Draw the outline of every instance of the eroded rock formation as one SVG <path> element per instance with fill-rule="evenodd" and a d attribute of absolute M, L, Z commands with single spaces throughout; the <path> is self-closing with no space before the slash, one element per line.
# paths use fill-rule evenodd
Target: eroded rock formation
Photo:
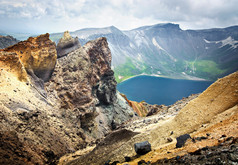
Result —
<path fill-rule="evenodd" d="M 49 37 L 49 33 L 33 38 L 34 37 L 30 37 L 28 40 L 19 42 L 19 43 L 4 49 L 3 50 L 3 51 L 10 52 L 15 52 L 24 66 L 27 71 L 28 72 L 34 74 L 39 78 L 40 78 L 45 81 L 48 81 L 54 69 L 56 63 L 57 53 L 56 55 L 55 43 L 50 40 Z"/>
<path fill-rule="evenodd" d="M 79 48 L 80 47 L 81 47 L 79 42 L 78 37 L 74 38 L 71 37 L 68 31 L 66 31 L 65 30 L 64 35 L 59 41 L 57 45 L 57 57 L 59 58 L 65 56 L 69 53 Z"/>
<path fill-rule="evenodd" d="M 27 73 L 24 66 L 20 60 L 18 55 L 14 52 L 10 52 L 0 51 L 0 65 L 2 73 L 4 71 L 10 73 L 14 75 L 19 79 L 17 80 L 23 81 L 27 81 L 28 78 Z"/>
<path fill-rule="evenodd" d="M 77 116 L 81 121 L 82 128 L 86 131 L 93 132 L 94 136 L 101 137 L 111 129 L 113 124 L 118 125 L 134 116 L 134 114 L 130 107 L 126 104 L 125 100 L 116 92 L 116 83 L 113 72 L 111 69 L 111 54 L 107 43 L 106 38 L 100 38 L 89 42 L 82 47 L 74 51 L 59 59 L 54 72 L 50 81 L 47 85 L 47 89 L 51 95 L 54 90 L 58 93 L 51 96 L 56 99 L 59 98 L 61 108 L 66 109 L 70 109 L 70 111 L 74 111 Z M 96 126 L 93 119 L 98 120 L 101 131 L 94 127 Z"/>
<path fill-rule="evenodd" d="M 1 121 L 0 126 L 0 164 L 52 164 L 62 155 L 81 149 L 89 145 L 93 145 L 98 139 L 103 137 L 118 125 L 134 117 L 134 112 L 126 103 L 126 101 L 116 92 L 116 83 L 110 66 L 111 56 L 106 39 L 102 38 L 93 41 L 61 58 L 56 63 L 56 51 L 55 44 L 49 40 L 49 34 L 45 34 L 22 42 L 0 51 L 0 117 Z M 41 79 L 48 81 L 45 85 Z"/>

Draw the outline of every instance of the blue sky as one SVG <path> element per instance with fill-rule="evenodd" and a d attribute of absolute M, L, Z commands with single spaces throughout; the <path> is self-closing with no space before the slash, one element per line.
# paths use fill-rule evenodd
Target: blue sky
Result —
<path fill-rule="evenodd" d="M 201 29 L 217 27 L 225 27 L 234 25 L 238 25 L 238 10 L 237 8 L 238 0 L 0 0 L 0 31 L 11 32 L 33 33 L 60 32 L 67 30 L 73 31 L 84 28 L 93 27 L 105 27 L 113 25 L 122 30 L 127 30 L 139 27 L 139 26 L 170 22 L 180 24 L 181 29 Z"/>

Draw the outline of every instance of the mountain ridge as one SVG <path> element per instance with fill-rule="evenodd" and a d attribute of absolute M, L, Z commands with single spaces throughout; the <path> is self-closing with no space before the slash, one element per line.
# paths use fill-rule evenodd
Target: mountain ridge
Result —
<path fill-rule="evenodd" d="M 109 47 L 112 53 L 112 67 L 114 71 L 117 82 L 120 82 L 130 77 L 142 74 L 164 76 L 172 78 L 187 79 L 199 78 L 214 81 L 218 78 L 223 77 L 237 70 L 238 68 L 238 25 L 222 28 L 200 29 L 194 30 L 190 29 L 184 30 L 180 28 L 179 24 L 167 23 L 159 23 L 159 24 L 144 26 L 129 30 L 123 31 L 114 26 L 112 26 L 101 28 L 86 28 L 77 30 L 69 33 L 74 37 L 78 37 L 79 42 L 83 45 L 89 41 L 101 37 L 106 37 L 108 41 Z M 57 43 L 63 34 L 63 33 L 52 33 L 50 39 Z"/>
<path fill-rule="evenodd" d="M 144 26 L 130 30 L 123 31 L 113 26 L 102 28 L 95 28 L 83 29 L 71 32 L 71 35 L 79 38 L 80 43 L 83 45 L 90 40 L 100 37 L 107 37 L 112 54 L 112 65 L 117 81 L 120 82 L 129 77 L 142 74 L 166 76 L 176 78 L 196 77 L 211 80 L 215 80 L 220 77 L 222 77 L 238 69 L 238 56 L 238 26 L 236 25 L 224 28 L 216 28 L 200 30 L 182 30 L 178 24 L 167 23 Z M 51 34 L 52 39 L 57 42 L 57 36 L 62 33 L 55 34 Z"/>

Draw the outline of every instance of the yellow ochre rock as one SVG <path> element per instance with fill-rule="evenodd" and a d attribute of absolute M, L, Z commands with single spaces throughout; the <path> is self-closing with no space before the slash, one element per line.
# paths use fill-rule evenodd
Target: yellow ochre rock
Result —
<path fill-rule="evenodd" d="M 28 40 L 20 42 L 14 45 L 4 49 L 0 50 L 1 51 L 16 53 L 18 56 L 21 62 L 24 66 L 25 68 L 28 72 L 32 72 L 38 77 L 44 80 L 44 81 L 48 81 L 54 69 L 56 62 L 57 56 L 55 43 L 50 40 L 49 38 L 49 34 L 47 33 L 36 37 L 32 37 L 28 38 Z"/>
<path fill-rule="evenodd" d="M 0 69 L 1 69 L 0 73 L 4 72 L 5 71 L 10 73 L 14 75 L 21 81 L 27 81 L 27 73 L 24 67 L 19 59 L 17 54 L 14 52 L 10 52 L 0 51 Z"/>

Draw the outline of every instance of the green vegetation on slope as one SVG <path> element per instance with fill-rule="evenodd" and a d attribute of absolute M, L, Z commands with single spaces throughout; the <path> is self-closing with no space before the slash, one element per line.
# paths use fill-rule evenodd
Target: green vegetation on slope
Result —
<path fill-rule="evenodd" d="M 151 74 L 151 70 L 148 66 L 144 64 L 140 64 L 141 67 L 138 69 L 134 63 L 133 64 L 132 59 L 128 58 L 127 58 L 125 63 L 116 67 L 114 70 L 116 81 L 119 83 L 126 79 L 127 79 L 136 75 L 142 74 L 143 73 L 147 74 Z"/>
<path fill-rule="evenodd" d="M 188 66 L 188 70 L 191 70 L 186 72 L 186 73 L 191 75 L 191 74 L 197 77 L 205 78 L 206 79 L 211 80 L 215 80 L 218 76 L 224 74 L 222 73 L 226 72 L 226 69 L 223 69 L 219 68 L 219 65 L 213 61 L 209 60 L 201 60 L 194 62 L 195 61 L 190 62 L 186 62 L 187 66 Z"/>
<path fill-rule="evenodd" d="M 211 60 L 207 60 L 187 61 L 179 60 L 174 63 L 175 64 L 170 64 L 170 65 L 164 62 L 159 62 L 161 67 L 162 65 L 164 68 L 168 68 L 171 72 L 176 73 L 178 77 L 181 77 L 183 72 L 189 75 L 209 80 L 215 80 L 219 77 L 223 76 L 227 71 L 227 69 L 222 68 L 220 65 L 215 62 Z M 132 59 L 128 58 L 127 58 L 125 63 L 119 66 L 118 66 L 114 69 L 116 81 L 119 83 L 128 78 L 141 74 L 150 74 L 157 73 L 155 72 L 159 69 L 153 69 L 148 65 L 144 63 L 140 63 L 139 66 L 141 67 L 136 67 L 136 66 L 132 61 Z M 160 74 L 169 76 L 165 73 L 161 72 L 163 73 Z M 170 76 L 175 76 L 175 74 L 171 75 Z"/>

